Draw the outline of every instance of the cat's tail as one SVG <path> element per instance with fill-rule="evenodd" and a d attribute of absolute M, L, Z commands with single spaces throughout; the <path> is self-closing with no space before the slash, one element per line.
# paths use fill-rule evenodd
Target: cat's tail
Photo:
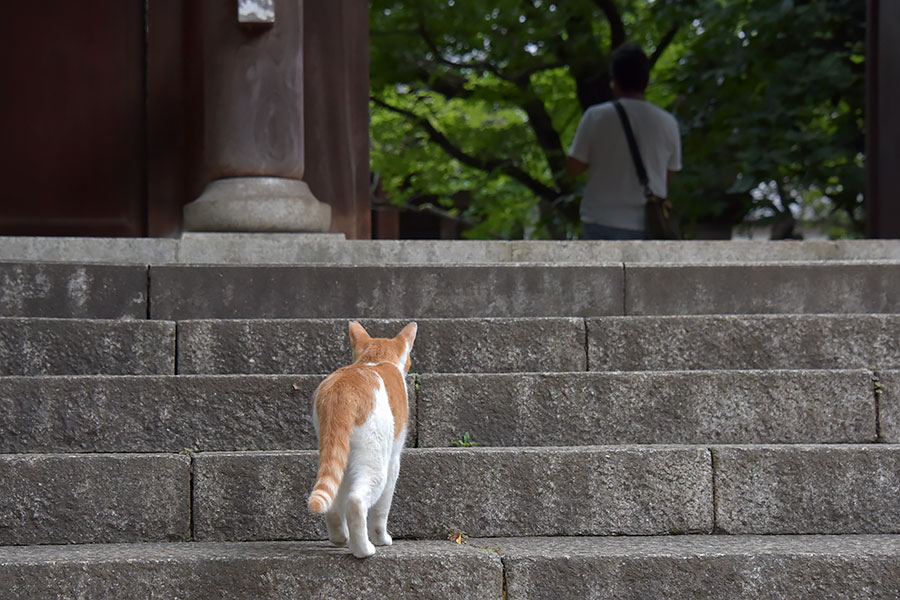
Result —
<path fill-rule="evenodd" d="M 349 457 L 349 440 L 353 424 L 352 420 L 344 418 L 330 419 L 324 423 L 320 422 L 319 465 L 317 480 L 308 499 L 308 509 L 314 513 L 322 513 L 328 510 L 333 502 L 339 488 Z"/>

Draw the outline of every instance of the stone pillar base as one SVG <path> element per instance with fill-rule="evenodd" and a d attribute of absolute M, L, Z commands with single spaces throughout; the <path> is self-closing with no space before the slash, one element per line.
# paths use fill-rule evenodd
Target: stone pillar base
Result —
<path fill-rule="evenodd" d="M 199 198 L 184 207 L 184 231 L 250 232 L 329 232 L 331 221 L 331 207 L 315 198 L 306 183 L 300 180 L 275 177 L 243 177 L 215 180 L 208 184 Z"/>

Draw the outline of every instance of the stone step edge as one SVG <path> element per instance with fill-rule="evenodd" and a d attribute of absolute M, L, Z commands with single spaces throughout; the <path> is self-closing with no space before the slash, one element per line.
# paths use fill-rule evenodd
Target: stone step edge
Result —
<path fill-rule="evenodd" d="M 446 447 L 469 431 L 475 440 L 489 446 L 567 445 L 571 439 L 594 443 L 655 443 L 900 442 L 900 370 L 744 370 L 464 374 L 423 373 L 408 377 L 410 447 Z M 258 449 L 305 449 L 316 448 L 310 401 L 324 375 L 154 375 L 0 376 L 0 440 L 0 452 L 17 453 L 154 451 Z M 674 401 L 690 419 L 667 417 Z M 739 410 L 726 422 L 717 421 L 719 410 Z M 248 409 L 255 418 L 237 424 Z M 543 411 L 548 406 L 560 407 L 561 413 Z M 623 415 L 635 417 L 622 423 L 616 418 Z M 493 398 L 508 398 L 500 404 Z"/>
<path fill-rule="evenodd" d="M 682 533 L 783 534 L 899 533 L 895 503 L 896 469 L 900 462 L 900 445 L 872 444 L 723 446 L 629 446 L 412 449 L 404 455 L 391 529 L 401 538 L 435 539 L 454 527 L 486 536 L 531 535 L 656 535 Z M 324 522 L 286 499 L 304 499 L 314 483 L 317 460 L 315 451 L 200 452 L 192 456 L 169 454 L 135 455 L 0 455 L 1 476 L 11 483 L 2 503 L 4 514 L 34 514 L 33 522 L 6 522 L 7 529 L 0 530 L 4 544 L 179 541 L 324 540 Z M 556 494 L 554 486 L 504 504 L 503 494 L 539 472 L 547 481 L 559 485 L 575 476 L 597 492 L 599 512 Z M 460 487 L 448 501 L 445 475 L 452 472 Z M 54 506 L 55 499 L 72 497 L 59 508 L 30 513 L 29 506 Z M 514 523 L 516 514 L 528 514 L 543 504 L 546 518 L 535 512 L 527 522 Z M 748 485 L 748 471 L 777 474 Z M 825 505 L 846 508 L 833 517 L 819 511 Z M 111 505 L 120 512 L 97 514 L 97 507 Z M 484 472 L 506 473 L 494 481 L 484 480 Z M 130 525 L 122 530 L 120 513 L 128 516 Z M 483 514 L 465 506 L 485 506 Z M 148 484 L 156 496 L 146 499 Z M 68 473 L 69 480 L 60 481 L 59 473 Z M 642 487 L 633 494 L 630 485 Z"/>
<path fill-rule="evenodd" d="M 419 336 L 413 355 L 415 373 L 535 372 L 807 369 L 900 368 L 900 314 L 864 315 L 799 315 L 648 317 L 623 316 L 588 318 L 579 317 L 419 319 Z M 345 319 L 253 319 L 233 320 L 131 321 L 26 317 L 0 317 L 0 375 L 9 376 L 104 374 L 116 375 L 217 374 L 325 374 L 347 363 L 349 359 Z M 408 320 L 362 320 L 372 336 L 393 336 Z"/>
<path fill-rule="evenodd" d="M 635 261 L 672 260 L 746 260 L 747 256 L 764 257 L 778 256 L 785 260 L 843 260 L 883 258 L 900 258 L 900 244 L 895 240 L 784 241 L 696 240 L 679 242 L 655 241 L 609 241 L 605 242 L 516 240 L 504 241 L 470 240 L 346 240 L 344 234 L 185 233 L 180 239 L 19 236 L 0 236 L 0 255 L 12 260 L 98 263 L 113 261 L 142 264 L 181 264 L 194 262 L 226 264 L 354 261 L 364 263 L 381 263 L 391 259 L 400 262 L 431 262 L 454 261 L 461 263 L 484 261 L 502 262 L 536 260 L 574 261 L 619 259 Z"/>
<path fill-rule="evenodd" d="M 0 307 L 5 314 L 23 316 L 95 316 L 128 319 L 179 319 L 193 317 L 356 317 L 362 314 L 392 317 L 413 315 L 425 317 L 481 315 L 488 316 L 598 316 L 628 314 L 704 314 L 862 312 L 889 313 L 898 311 L 900 260 L 889 261 L 699 264 L 567 264 L 514 263 L 493 265 L 308 266 L 183 266 L 76 265 L 61 263 L 0 263 L 0 269 L 11 282 Z M 346 290 L 345 296 L 322 305 L 319 291 L 335 284 Z M 734 295 L 735 286 L 749 289 L 754 293 Z"/>
<path fill-rule="evenodd" d="M 426 591 L 429 598 L 504 598 L 514 600 L 535 597 L 588 597 L 589 590 L 605 589 L 611 597 L 670 598 L 774 598 L 777 590 L 790 590 L 796 597 L 837 598 L 890 598 L 900 587 L 900 535 L 774 536 L 690 535 L 629 538 L 483 538 L 452 541 L 400 541 L 362 562 L 350 557 L 346 549 L 333 548 L 325 542 L 203 542 L 21 547 L 0 547 L 0 586 L 13 596 L 24 600 L 83 592 L 92 597 L 137 597 L 148 592 L 175 597 L 203 591 L 203 598 L 226 592 L 230 598 L 275 597 L 312 597 L 327 585 L 335 593 L 364 595 L 369 589 L 394 598 L 416 598 Z M 614 595 L 627 590 L 632 596 Z"/>

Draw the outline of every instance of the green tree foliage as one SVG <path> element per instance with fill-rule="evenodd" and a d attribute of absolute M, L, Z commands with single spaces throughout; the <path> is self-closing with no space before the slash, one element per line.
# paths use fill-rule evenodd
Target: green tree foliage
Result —
<path fill-rule="evenodd" d="M 695 20 L 687 33 L 677 67 L 663 75 L 664 84 L 677 95 L 669 107 L 676 113 L 683 127 L 687 169 L 679 178 L 680 206 L 694 219 L 717 219 L 729 224 L 738 222 L 750 211 L 791 223 L 790 204 L 804 210 L 795 210 L 801 217 L 818 207 L 817 217 L 843 227 L 846 234 L 863 232 L 862 194 L 864 189 L 863 139 L 865 3 L 854 0 L 732 0 L 716 2 L 720 7 Z"/>
<path fill-rule="evenodd" d="M 371 0 L 372 170 L 380 174 L 383 194 L 398 204 L 429 204 L 468 223 L 468 237 L 572 237 L 577 235 L 577 203 L 581 186 L 564 175 L 565 154 L 583 110 L 590 105 L 610 99 L 608 60 L 611 51 L 628 38 L 645 46 L 654 65 L 649 99 L 675 112 L 684 128 L 685 167 L 670 194 L 692 222 L 716 218 L 734 224 L 757 205 L 784 212 L 786 203 L 827 195 L 846 213 L 858 218 L 861 181 L 862 27 L 864 19 L 851 0 L 693 0 L 571 0 L 556 3 L 545 0 Z M 759 182 L 772 182 L 764 195 L 758 188 Z M 777 191 L 785 201 L 772 202 Z"/>

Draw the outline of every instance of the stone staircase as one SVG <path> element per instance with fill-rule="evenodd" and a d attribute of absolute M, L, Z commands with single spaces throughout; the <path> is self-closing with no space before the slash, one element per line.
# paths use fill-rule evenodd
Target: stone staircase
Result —
<path fill-rule="evenodd" d="M 326 236 L 206 236 L 172 240 L 0 239 L 0 499 L 0 598 L 625 598 L 822 599 L 900 598 L 900 441 L 900 242 L 780 243 L 711 243 L 349 242 Z M 389 525 L 396 542 L 363 562 L 325 543 L 324 523 L 305 511 L 317 464 L 309 398 L 324 374 L 349 360 L 346 326 L 353 317 L 376 335 L 391 335 L 412 318 L 420 324 L 409 381 L 411 428 Z"/>

